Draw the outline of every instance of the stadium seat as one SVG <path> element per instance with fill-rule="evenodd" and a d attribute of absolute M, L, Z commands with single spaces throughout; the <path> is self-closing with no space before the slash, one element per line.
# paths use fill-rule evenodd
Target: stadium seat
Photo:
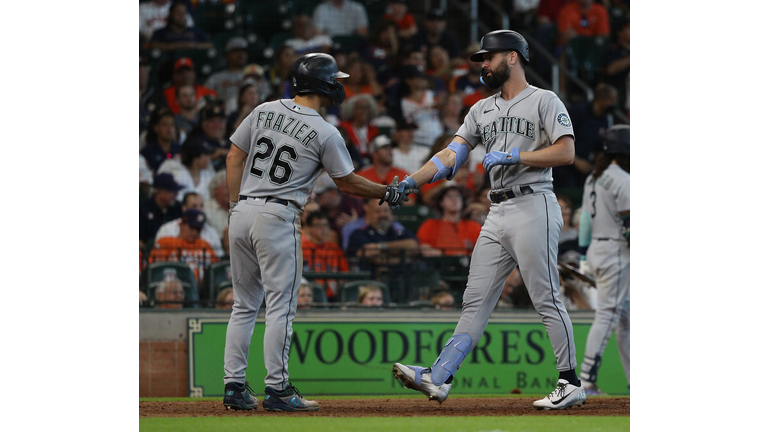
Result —
<path fill-rule="evenodd" d="M 327 303 L 326 288 L 321 284 L 313 281 L 309 281 L 309 285 L 312 287 L 313 297 L 313 303 Z"/>
<path fill-rule="evenodd" d="M 361 36 L 355 35 L 338 35 L 332 37 L 335 46 L 337 43 L 341 48 L 346 50 L 350 52 L 359 52 L 366 42 L 365 38 Z"/>
<path fill-rule="evenodd" d="M 184 288 L 185 292 L 185 301 L 195 302 L 199 301 L 199 296 L 196 278 L 192 269 L 186 263 L 172 262 L 155 262 L 147 265 L 144 271 L 145 273 L 142 279 L 143 283 L 146 288 L 145 292 L 149 301 L 154 301 L 154 291 L 160 283 L 168 279 L 178 279 Z"/>
<path fill-rule="evenodd" d="M 218 294 L 221 290 L 232 285 L 232 279 L 230 261 L 228 260 L 213 263 L 207 268 L 203 277 L 203 300 L 215 301 Z"/>
<path fill-rule="evenodd" d="M 606 39 L 601 37 L 590 37 L 578 36 L 569 40 L 565 50 L 566 56 L 568 60 L 568 66 L 590 85 L 592 85 L 597 81 L 601 74 L 603 57 L 606 49 Z"/>
<path fill-rule="evenodd" d="M 347 282 L 342 285 L 340 291 L 340 302 L 357 302 L 360 287 L 366 285 L 372 285 L 381 288 L 384 303 L 391 303 L 389 288 L 386 283 L 374 280 L 356 280 L 358 281 Z"/>
<path fill-rule="evenodd" d="M 291 0 L 290 5 L 290 10 L 293 15 L 300 14 L 304 14 L 312 16 L 315 8 L 323 1 L 321 0 Z"/>
<path fill-rule="evenodd" d="M 417 205 L 413 206 L 401 206 L 401 208 L 393 211 L 393 219 L 401 223 L 408 230 L 415 234 L 418 229 L 423 222 L 425 220 L 430 217 L 435 217 L 435 216 L 428 206 L 422 205 Z"/>
<path fill-rule="evenodd" d="M 269 42 L 269 46 L 275 53 L 285 41 L 293 37 L 293 33 L 289 31 L 285 32 L 280 32 L 275 34 L 270 38 Z"/>
<path fill-rule="evenodd" d="M 289 9 L 285 3 L 280 2 L 262 1 L 244 3 L 242 11 L 243 23 L 245 29 L 253 29 L 260 37 L 269 39 L 273 35 L 282 32 L 290 30 L 290 16 Z"/>
<path fill-rule="evenodd" d="M 205 2 L 198 2 L 193 9 L 193 18 L 196 26 L 211 35 L 225 31 L 230 31 L 234 29 L 236 25 L 236 4 L 233 2 L 228 3 L 207 1 Z"/>

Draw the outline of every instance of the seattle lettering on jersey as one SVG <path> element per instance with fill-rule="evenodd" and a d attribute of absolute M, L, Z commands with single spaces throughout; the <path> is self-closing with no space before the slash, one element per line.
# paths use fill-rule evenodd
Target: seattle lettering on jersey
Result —
<path fill-rule="evenodd" d="M 255 126 L 257 128 L 270 129 L 291 137 L 302 144 L 304 147 L 308 147 L 309 143 L 318 136 L 318 132 L 302 121 L 292 117 L 285 118 L 285 114 L 281 113 L 277 114 L 273 111 L 259 111 L 257 115 L 257 122 Z"/>
<path fill-rule="evenodd" d="M 484 145 L 488 145 L 494 139 L 497 134 L 503 133 L 520 135 L 532 140 L 535 140 L 535 124 L 523 118 L 513 117 L 498 117 L 494 122 L 485 125 L 479 124 L 478 128 L 480 131 Z"/>
<path fill-rule="evenodd" d="M 614 181 L 614 178 L 610 176 L 605 173 L 602 174 L 600 178 L 597 179 L 596 183 L 600 186 L 607 190 L 609 190 L 612 185 Z"/>

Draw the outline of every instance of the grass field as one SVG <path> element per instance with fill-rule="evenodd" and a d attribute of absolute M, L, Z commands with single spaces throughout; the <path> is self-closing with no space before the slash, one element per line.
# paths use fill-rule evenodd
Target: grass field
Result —
<path fill-rule="evenodd" d="M 416 432 L 449 431 L 478 432 L 482 431 L 507 432 L 520 431 L 533 432 L 556 431 L 581 432 L 613 432 L 630 430 L 630 417 L 555 416 L 551 417 L 533 416 L 511 416 L 509 417 L 440 417 L 418 418 L 382 418 L 360 417 L 355 418 L 293 417 L 267 418 L 263 417 L 245 418 L 209 417 L 179 418 L 144 418 L 139 421 L 140 430 L 149 432 L 162 431 L 182 431 L 186 432 L 236 430 L 337 432 L 345 431 L 364 432 L 384 432 L 401 431 Z"/>
<path fill-rule="evenodd" d="M 148 417 L 138 419 L 140 431 L 154 432 L 159 431 L 184 431 L 255 430 L 331 432 L 347 431 L 364 432 L 392 431 L 425 432 L 437 431 L 444 432 L 504 432 L 523 431 L 527 432 L 560 431 L 577 432 L 630 431 L 630 416 L 546 415 L 474 416 L 386 417 L 330 417 L 308 416 L 294 417 L 286 414 L 278 416 L 248 416 Z M 140 398 L 140 402 L 219 401 L 221 398 Z M 408 396 L 325 396 L 324 400 L 361 399 L 374 399 L 382 398 L 393 399 L 408 398 Z M 473 395 L 472 397 L 498 397 L 498 395 Z"/>

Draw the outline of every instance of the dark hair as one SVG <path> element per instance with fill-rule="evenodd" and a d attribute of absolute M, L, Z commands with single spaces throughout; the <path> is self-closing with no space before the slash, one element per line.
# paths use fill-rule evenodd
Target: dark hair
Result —
<path fill-rule="evenodd" d="M 189 8 L 186 1 L 182 0 L 174 0 L 171 4 L 169 8 L 169 13 L 175 8 L 179 6 L 184 6 L 187 11 L 189 11 Z"/>
<path fill-rule="evenodd" d="M 573 209 L 573 203 L 571 199 L 567 196 L 562 194 L 556 193 L 556 199 L 561 200 L 570 208 Z"/>
<path fill-rule="evenodd" d="M 444 215 L 440 204 L 449 191 L 457 191 L 460 193 L 462 201 L 462 209 L 466 209 L 467 204 L 470 200 L 471 192 L 466 188 L 462 186 L 456 185 L 449 185 L 441 188 L 433 195 L 431 201 L 432 207 L 440 216 Z M 462 214 L 462 218 L 464 218 L 465 214 Z"/>
<path fill-rule="evenodd" d="M 615 97 L 619 94 L 616 88 L 608 84 L 604 83 L 598 83 L 594 89 L 594 99 L 597 100 L 611 98 Z"/>
<path fill-rule="evenodd" d="M 330 220 L 328 216 L 324 211 L 320 210 L 309 213 L 306 219 L 307 225 L 308 226 L 312 226 L 315 220 Z"/>
<path fill-rule="evenodd" d="M 170 116 L 174 121 L 175 126 L 175 116 L 168 107 L 161 107 L 156 109 L 151 113 L 148 126 L 146 130 L 146 142 L 149 144 L 157 141 L 158 137 L 156 132 L 154 131 L 154 127 L 160 122 L 163 117 Z M 177 132 L 176 141 L 178 141 L 178 127 Z"/>
<path fill-rule="evenodd" d="M 203 130 L 202 125 L 203 121 L 206 120 L 205 115 L 206 111 L 212 108 L 217 107 L 224 111 L 224 104 L 223 100 L 215 98 L 209 95 L 207 95 L 202 98 L 205 100 L 205 104 L 202 109 L 199 110 L 197 114 L 197 122 L 187 135 L 187 139 L 194 137 L 205 137 L 205 134 Z M 226 121 L 226 115 L 225 118 Z"/>
<path fill-rule="evenodd" d="M 200 194 L 196 192 L 192 191 L 189 191 L 184 194 L 182 201 L 182 206 L 186 206 L 188 203 L 188 201 L 191 197 L 196 196 L 200 196 Z"/>
<path fill-rule="evenodd" d="M 591 183 L 594 183 L 610 165 L 615 159 L 619 167 L 629 173 L 630 169 L 630 159 L 629 155 L 621 154 L 612 154 L 600 152 L 595 157 L 595 168 L 592 175 Z"/>
<path fill-rule="evenodd" d="M 202 137 L 196 136 L 187 139 L 181 147 L 179 154 L 183 165 L 187 167 L 190 167 L 194 160 L 205 153 L 204 148 L 206 145 Z"/>

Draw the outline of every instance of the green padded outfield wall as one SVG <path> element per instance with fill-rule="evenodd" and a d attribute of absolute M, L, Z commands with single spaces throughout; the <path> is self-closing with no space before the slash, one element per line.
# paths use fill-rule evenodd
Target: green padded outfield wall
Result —
<path fill-rule="evenodd" d="M 391 370 L 393 362 L 430 366 L 454 331 L 455 321 L 393 322 L 335 321 L 294 321 L 289 367 L 290 381 L 306 395 L 399 394 L 410 392 L 394 379 Z M 519 389 L 526 394 L 545 394 L 554 389 L 557 380 L 556 361 L 544 326 L 539 322 L 492 322 L 486 328 L 483 338 L 459 370 L 451 394 L 507 394 L 513 389 Z M 188 319 L 189 343 L 189 396 L 194 397 L 223 396 L 223 361 L 227 319 Z M 598 384 L 606 393 L 618 395 L 628 394 L 627 382 L 620 362 L 614 335 L 607 346 L 598 378 Z M 245 373 L 250 384 L 258 393 L 262 391 L 266 371 L 263 365 L 263 342 L 264 324 L 262 319 L 256 326 L 249 354 L 249 366 Z M 574 322 L 577 359 L 581 362 L 590 324 Z"/>

